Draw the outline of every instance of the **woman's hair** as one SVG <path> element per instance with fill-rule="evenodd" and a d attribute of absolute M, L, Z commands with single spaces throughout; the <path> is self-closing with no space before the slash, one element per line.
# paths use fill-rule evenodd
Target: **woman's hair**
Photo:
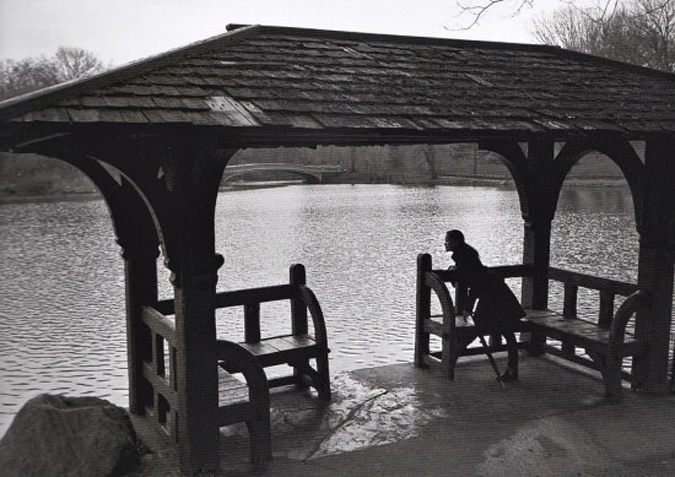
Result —
<path fill-rule="evenodd" d="M 446 237 L 462 243 L 466 242 L 465 241 L 465 238 L 463 233 L 459 230 L 454 229 L 447 232 Z"/>

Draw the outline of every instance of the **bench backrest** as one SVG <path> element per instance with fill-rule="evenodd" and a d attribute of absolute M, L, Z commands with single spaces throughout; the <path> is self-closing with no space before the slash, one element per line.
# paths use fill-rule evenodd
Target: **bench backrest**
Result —
<path fill-rule="evenodd" d="M 290 278 L 288 284 L 237 290 L 217 293 L 216 298 L 216 308 L 242 306 L 244 311 L 244 325 L 245 343 L 256 343 L 261 340 L 260 323 L 260 305 L 265 302 L 289 300 L 291 308 L 291 324 L 292 334 L 296 336 L 307 334 L 309 330 L 308 325 L 308 310 L 313 324 L 316 342 L 327 342 L 327 335 L 323 313 L 318 301 L 312 290 L 306 284 L 306 274 L 305 267 L 301 264 L 292 264 L 289 273 Z"/>
<path fill-rule="evenodd" d="M 286 300 L 290 300 L 291 310 L 291 326 L 293 335 L 303 335 L 308 333 L 308 310 L 313 322 L 316 341 L 327 339 L 325 322 L 320 305 L 313 292 L 306 284 L 306 272 L 303 264 L 292 264 L 289 270 L 289 283 L 285 284 L 220 292 L 216 293 L 216 309 L 239 306 L 243 307 L 244 313 L 244 336 L 246 343 L 255 343 L 261 341 L 260 328 L 260 304 L 266 302 Z M 165 315 L 173 315 L 175 303 L 173 299 L 159 301 L 155 306 L 156 310 Z"/>
<path fill-rule="evenodd" d="M 553 267 L 549 267 L 548 274 L 549 280 L 553 280 L 564 284 L 563 316 L 569 318 L 577 316 L 578 292 L 579 288 L 599 291 L 600 299 L 598 325 L 603 328 L 609 328 L 611 324 L 614 314 L 614 304 L 616 296 L 629 296 L 638 291 L 638 286 L 635 284 L 593 276 L 565 270 Z"/>

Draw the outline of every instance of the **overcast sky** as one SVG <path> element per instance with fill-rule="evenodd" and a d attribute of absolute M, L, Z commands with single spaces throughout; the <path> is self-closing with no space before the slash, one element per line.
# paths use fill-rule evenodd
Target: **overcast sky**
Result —
<path fill-rule="evenodd" d="M 449 38 L 458 38 L 527 43 L 535 42 L 530 35 L 532 19 L 560 8 L 569 0 L 534 0 L 534 5 L 512 18 L 509 12 L 512 8 L 495 9 L 477 26 L 467 31 L 460 29 L 472 22 L 469 16 L 460 16 L 455 0 L 0 0 L 0 59 L 20 59 L 28 56 L 53 55 L 59 46 L 79 47 L 89 51 L 105 63 L 117 66 L 224 33 L 226 24 L 232 23 L 272 25 Z"/>

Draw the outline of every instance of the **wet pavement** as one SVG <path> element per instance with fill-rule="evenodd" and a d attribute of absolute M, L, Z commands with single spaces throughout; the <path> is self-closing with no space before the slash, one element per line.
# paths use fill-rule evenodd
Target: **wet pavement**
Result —
<path fill-rule="evenodd" d="M 521 381 L 501 387 L 486 359 L 459 362 L 454 382 L 443 379 L 439 371 L 415 369 L 411 364 L 391 365 L 336 374 L 332 378 L 333 401 L 325 405 L 309 393 L 293 390 L 272 393 L 272 433 L 273 461 L 265 471 L 251 469 L 248 459 L 248 434 L 244 424 L 221 429 L 221 465 L 225 476 L 438 476 L 461 475 L 496 476 L 591 476 L 675 475 L 675 396 L 649 396 L 625 389 L 621 403 L 611 404 L 603 400 L 604 389 L 600 379 L 553 359 L 524 357 L 521 362 Z M 156 448 L 144 460 L 140 475 L 178 475 L 176 457 L 167 449 Z M 497 361 L 504 369 L 505 361 Z"/>

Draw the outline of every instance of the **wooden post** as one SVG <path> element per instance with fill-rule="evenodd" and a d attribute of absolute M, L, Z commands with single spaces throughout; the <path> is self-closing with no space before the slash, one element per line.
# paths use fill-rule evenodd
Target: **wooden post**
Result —
<path fill-rule="evenodd" d="M 298 297 L 292 297 L 291 302 L 292 330 L 293 335 L 304 335 L 308 333 L 308 321 L 307 308 L 304 302 Z M 306 272 L 305 267 L 301 264 L 294 264 L 290 267 L 289 274 L 289 280 L 291 285 L 306 285 Z"/>
<path fill-rule="evenodd" d="M 295 336 L 308 334 L 308 315 L 307 306 L 299 296 L 295 296 L 290 299 L 291 309 L 292 333 Z M 304 265 L 300 264 L 292 264 L 289 270 L 289 281 L 291 285 L 306 285 L 306 271 Z M 293 373 L 296 386 L 303 388 L 307 386 L 303 379 L 303 370 L 309 369 L 309 359 L 302 362 L 295 363 L 293 367 Z"/>
<path fill-rule="evenodd" d="M 522 288 L 522 303 L 525 308 L 540 309 L 546 309 L 548 305 L 548 268 L 550 261 L 550 250 L 551 222 L 547 220 L 541 220 L 537 221 L 525 221 L 524 231 L 523 263 L 533 265 L 533 272 L 531 277 L 524 277 Z"/>
<path fill-rule="evenodd" d="M 642 204 L 636 205 L 642 208 L 641 221 L 638 225 L 640 237 L 638 272 L 638 286 L 650 292 L 652 304 L 648 310 L 639 310 L 636 317 L 636 335 L 647 342 L 647 355 L 634 360 L 633 366 L 636 379 L 645 391 L 662 395 L 668 391 L 668 361 L 673 300 L 673 285 L 675 242 L 675 137 L 650 139 L 646 144 L 645 155 L 645 179 Z"/>
<path fill-rule="evenodd" d="M 218 406 L 215 313 L 215 287 L 217 280 L 217 270 L 224 261 L 221 256 L 213 254 L 210 259 L 196 256 L 186 250 L 180 267 L 169 262 L 169 267 L 172 271 L 175 296 L 177 408 L 174 417 L 177 431 L 176 440 L 178 444 L 182 471 L 190 475 L 200 472 L 216 472 L 219 467 L 219 427 L 215 418 Z"/>
<path fill-rule="evenodd" d="M 568 282 L 564 282 L 564 295 L 563 316 L 567 319 L 573 319 L 577 317 L 578 285 Z M 561 344 L 561 349 L 564 356 L 572 358 L 575 354 L 575 346 L 567 340 L 563 340 Z"/>
<path fill-rule="evenodd" d="M 533 266 L 533 277 L 523 277 L 521 302 L 525 308 L 545 309 L 548 305 L 548 270 L 550 258 L 550 247 L 551 225 L 557 205 L 557 200 L 563 179 L 561 170 L 556 167 L 554 160 L 554 141 L 547 137 L 540 137 L 529 141 L 526 153 L 518 142 L 511 140 L 481 140 L 479 144 L 480 149 L 492 151 L 500 155 L 513 177 L 517 187 L 522 215 L 524 220 L 523 263 Z"/>
<path fill-rule="evenodd" d="M 244 306 L 244 321 L 245 343 L 252 344 L 259 343 L 261 339 L 260 323 L 260 303 L 257 302 L 253 303 L 246 303 Z"/>
<path fill-rule="evenodd" d="M 577 317 L 578 286 L 577 284 L 569 282 L 564 282 L 564 299 L 563 316 L 568 319 Z"/>
<path fill-rule="evenodd" d="M 609 291 L 605 290 L 600 290 L 600 302 L 598 324 L 601 328 L 608 329 L 610 328 L 614 313 L 615 294 Z"/>
<path fill-rule="evenodd" d="M 142 322 L 141 306 L 157 302 L 157 266 L 158 248 L 144 250 L 127 246 L 123 250 L 122 256 L 124 260 L 125 274 L 127 333 L 127 352 L 129 383 L 129 407 L 132 414 L 144 415 L 146 407 L 153 406 L 153 394 L 152 390 L 143 377 L 143 363 L 150 360 L 152 349 L 151 333 L 147 326 Z"/>
<path fill-rule="evenodd" d="M 150 211 L 139 194 L 129 182 L 123 179 L 121 184 L 107 180 L 99 181 L 113 218 L 118 243 L 122 249 L 122 256 L 124 260 L 126 308 L 127 354 L 129 385 L 129 407 L 131 414 L 144 415 L 147 408 L 155 406 L 153 389 L 144 377 L 144 362 L 152 360 L 153 345 L 151 332 L 142 319 L 142 306 L 156 304 L 158 291 L 157 260 L 159 253 L 159 241 Z"/>
<path fill-rule="evenodd" d="M 527 155 L 527 172 L 522 176 L 526 179 L 524 187 L 527 203 L 523 209 L 524 227 L 523 264 L 532 265 L 532 277 L 523 277 L 521 302 L 525 308 L 544 309 L 548 307 L 549 282 L 548 271 L 550 263 L 551 224 L 556 210 L 558 195 L 562 180 L 556 177 L 556 172 L 553 161 L 554 157 L 554 142 L 546 137 L 528 142 Z M 530 334 L 529 339 L 530 354 L 537 355 L 543 353 L 546 340 L 544 335 Z"/>
<path fill-rule="evenodd" d="M 422 368 L 427 367 L 424 356 L 428 356 L 430 351 L 429 344 L 429 333 L 425 331 L 425 323 L 430 317 L 430 307 L 431 295 L 430 288 L 425 285 L 425 274 L 432 270 L 432 257 L 428 254 L 419 254 L 417 258 L 417 279 L 416 302 L 416 319 L 414 360 L 415 366 Z"/>
<path fill-rule="evenodd" d="M 222 156 L 215 151 L 215 138 L 175 134 L 170 138 L 165 138 L 164 147 L 159 158 L 162 164 L 166 189 L 158 192 L 163 209 L 160 216 L 163 237 L 167 247 L 167 266 L 172 272 L 175 307 L 175 364 L 176 408 L 172 415 L 175 425 L 181 471 L 187 475 L 218 473 L 220 465 L 220 444 L 218 420 L 218 391 L 217 340 L 215 317 L 218 270 L 224 261 L 222 256 L 215 253 L 215 206 L 223 170 L 233 150 Z"/>
<path fill-rule="evenodd" d="M 533 276 L 523 280 L 522 295 L 523 305 L 528 308 L 545 309 L 548 305 L 548 270 L 550 259 L 551 224 L 556 210 L 558 194 L 561 181 L 557 180 L 553 163 L 554 153 L 554 144 L 552 140 L 544 138 L 531 141 L 528 145 L 527 155 L 528 167 L 528 172 L 525 176 L 526 183 L 525 188 L 528 203 L 523 215 L 525 220 L 524 235 L 523 263 L 533 265 Z"/>

